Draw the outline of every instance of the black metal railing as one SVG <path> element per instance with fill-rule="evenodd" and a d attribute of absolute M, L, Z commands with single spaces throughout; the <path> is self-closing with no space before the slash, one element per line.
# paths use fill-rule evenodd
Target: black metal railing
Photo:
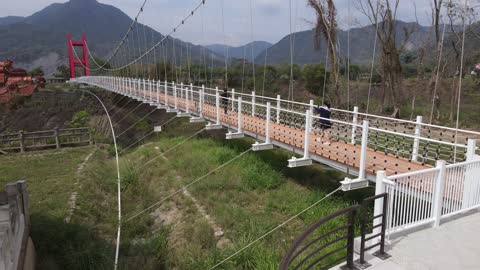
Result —
<path fill-rule="evenodd" d="M 353 259 L 354 247 L 355 217 L 359 206 L 353 206 L 336 212 L 322 219 L 308 228 L 301 236 L 297 238 L 293 245 L 282 260 L 280 270 L 295 269 L 327 269 L 346 260 L 348 265 L 353 269 L 354 265 Z M 314 237 L 313 241 L 309 239 L 323 226 L 333 220 L 347 220 L 341 225 L 319 236 Z M 322 243 L 318 248 L 314 245 L 326 241 L 326 243 Z M 345 253 L 345 256 L 339 256 L 340 253 Z M 340 245 L 340 247 L 335 247 L 335 245 Z"/>
<path fill-rule="evenodd" d="M 343 262 L 347 263 L 340 268 L 345 270 L 364 269 L 370 265 L 366 262 L 365 257 L 366 252 L 378 247 L 380 249 L 372 255 L 385 259 L 391 256 L 385 252 L 385 237 L 387 217 L 387 193 L 385 193 L 364 199 L 362 204 L 353 206 L 343 209 L 323 218 L 319 221 L 311 226 L 297 238 L 282 260 L 279 270 L 296 269 L 328 269 Z M 354 262 L 354 249 L 355 229 L 357 223 L 360 227 L 360 255 L 358 260 Z M 369 212 L 373 208 L 369 205 L 376 202 L 378 200 L 382 200 L 383 205 L 381 213 L 370 215 Z M 368 235 L 369 224 L 375 224 L 371 227 L 372 233 Z M 325 227 L 329 227 L 327 232 L 321 232 Z"/>
<path fill-rule="evenodd" d="M 361 236 L 360 243 L 360 253 L 359 259 L 355 262 L 364 269 L 372 265 L 366 262 L 365 257 L 366 252 L 375 248 L 378 247 L 378 251 L 373 253 L 374 256 L 384 259 L 391 257 L 385 251 L 385 237 L 387 217 L 387 200 L 388 196 L 387 193 L 381 194 L 364 199 L 362 203 L 360 218 L 360 232 Z M 374 203 L 378 200 L 382 200 L 382 212 L 378 214 L 374 213 L 371 219 L 367 212 L 372 208 L 369 207 L 369 203 Z M 368 226 L 373 223 L 373 226 L 371 227 L 372 233 L 368 236 Z M 369 242 L 376 239 L 381 239 L 378 241 L 374 241 L 374 244 Z"/>

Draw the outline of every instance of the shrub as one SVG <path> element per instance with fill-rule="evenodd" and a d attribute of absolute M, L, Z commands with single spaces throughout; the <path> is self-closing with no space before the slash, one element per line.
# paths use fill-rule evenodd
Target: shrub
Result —
<path fill-rule="evenodd" d="M 85 127 L 87 126 L 90 119 L 90 113 L 84 110 L 83 110 L 74 114 L 71 121 L 67 125 L 71 128 L 76 128 Z"/>

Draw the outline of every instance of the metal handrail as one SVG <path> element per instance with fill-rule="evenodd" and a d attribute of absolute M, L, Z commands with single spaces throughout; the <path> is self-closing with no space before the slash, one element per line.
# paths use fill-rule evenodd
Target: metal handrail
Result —
<path fill-rule="evenodd" d="M 341 216 L 348 215 L 348 220 L 347 225 L 343 226 L 347 228 L 347 235 L 345 236 L 339 237 L 340 240 L 337 239 L 315 250 L 317 252 L 321 251 L 332 244 L 347 239 L 347 244 L 346 249 L 347 253 L 346 257 L 347 265 L 352 270 L 354 266 L 353 261 L 354 235 L 355 215 L 359 206 L 355 205 L 338 211 L 323 218 L 319 221 L 311 226 L 303 233 L 297 238 L 292 246 L 282 260 L 280 267 L 281 270 L 288 270 L 291 264 L 305 249 L 300 250 L 300 253 L 296 252 L 302 243 L 314 232 L 320 227 L 330 221 Z M 308 266 L 311 268 L 320 261 L 317 260 L 323 260 L 329 256 L 322 258 L 318 259 L 312 264 Z M 305 263 L 312 255 L 311 253 L 309 257 L 305 258 L 299 265 Z M 326 235 L 330 235 L 331 231 L 326 234 Z M 318 241 L 316 238 L 312 242 Z M 306 244 L 309 245 L 311 246 L 311 243 Z M 325 255 L 331 255 L 335 253 L 330 254 Z"/>

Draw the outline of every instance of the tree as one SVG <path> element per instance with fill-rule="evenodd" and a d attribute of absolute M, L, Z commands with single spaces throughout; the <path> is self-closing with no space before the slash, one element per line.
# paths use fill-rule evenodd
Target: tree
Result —
<path fill-rule="evenodd" d="M 54 75 L 54 77 L 62 78 L 67 79 L 68 79 L 70 75 L 69 71 L 70 73 L 69 67 L 68 67 L 65 65 L 61 65 L 57 67 L 57 71 Z"/>
<path fill-rule="evenodd" d="M 325 68 L 323 65 L 319 64 L 308 64 L 306 65 L 305 65 L 302 72 L 302 76 L 305 82 L 305 86 L 307 90 L 314 94 L 322 95 L 322 90 L 326 79 L 325 76 Z"/>
<path fill-rule="evenodd" d="M 445 1 L 445 7 L 447 11 L 447 16 L 449 20 L 449 27 L 451 32 L 450 37 L 450 44 L 454 54 L 453 59 L 448 60 L 453 61 L 453 65 L 448 65 L 454 68 L 454 78 L 452 81 L 452 92 L 450 108 L 450 120 L 453 121 L 455 104 L 457 104 L 459 96 L 459 88 L 457 77 L 463 76 L 465 75 L 460 73 L 461 67 L 461 60 L 462 52 L 461 52 L 463 37 L 463 32 L 458 31 L 457 25 L 464 25 L 463 29 L 466 29 L 466 24 L 470 25 L 474 18 L 475 12 L 473 8 L 466 6 L 460 4 L 451 0 Z M 437 108 L 440 104 L 436 104 Z"/>
<path fill-rule="evenodd" d="M 380 71 L 382 78 L 381 111 L 385 111 L 386 105 L 394 106 L 394 111 L 391 117 L 399 117 L 399 105 L 401 101 L 401 97 L 403 88 L 403 81 L 402 68 L 400 60 L 400 54 L 404 51 L 405 46 L 414 30 L 414 29 L 403 28 L 404 35 L 404 39 L 397 48 L 397 22 L 396 17 L 400 0 L 394 0 L 392 4 L 390 0 L 359 0 L 361 10 L 376 27 L 376 34 L 381 48 Z"/>
<path fill-rule="evenodd" d="M 340 103 L 339 84 L 339 66 L 337 44 L 337 23 L 336 16 L 337 14 L 334 0 L 308 0 L 308 4 L 313 8 L 317 16 L 317 20 L 315 26 L 315 35 L 314 39 L 316 48 L 319 49 L 322 37 L 326 40 L 329 54 L 330 70 L 330 81 L 333 85 L 335 99 L 335 103 Z"/>
<path fill-rule="evenodd" d="M 34 69 L 30 71 L 30 76 L 34 77 L 39 76 L 43 76 L 44 74 L 44 73 L 41 67 L 38 67 L 34 68 Z"/>

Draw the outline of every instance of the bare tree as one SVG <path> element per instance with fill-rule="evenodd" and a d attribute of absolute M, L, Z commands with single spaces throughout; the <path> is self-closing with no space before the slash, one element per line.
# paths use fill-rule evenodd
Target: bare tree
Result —
<path fill-rule="evenodd" d="M 440 41 L 440 23 L 442 8 L 444 0 L 433 0 L 433 6 L 432 19 L 435 30 L 435 34 L 437 45 Z"/>
<path fill-rule="evenodd" d="M 447 16 L 449 21 L 449 25 L 451 33 L 450 36 L 450 43 L 453 54 L 453 57 L 449 57 L 449 61 L 453 62 L 453 68 L 454 76 L 452 82 L 450 112 L 449 117 L 450 121 L 454 121 L 454 109 L 459 97 L 458 92 L 459 88 L 458 84 L 460 76 L 466 75 L 460 73 L 461 67 L 461 58 L 462 54 L 461 47 L 463 36 L 463 30 L 459 30 L 458 25 L 468 25 L 472 24 L 475 18 L 475 12 L 473 8 L 464 5 L 452 0 L 449 0 L 444 3 L 447 12 Z"/>
<path fill-rule="evenodd" d="M 325 39 L 328 47 L 330 67 L 330 81 L 333 85 L 335 98 L 334 103 L 338 104 L 341 103 L 339 91 L 339 66 L 337 46 L 337 18 L 336 20 L 337 13 L 334 0 L 308 0 L 308 4 L 316 11 L 317 19 L 315 26 L 315 47 L 318 49 L 321 43 L 322 37 Z"/>
<path fill-rule="evenodd" d="M 397 48 L 397 24 L 396 17 L 400 0 L 359 0 L 360 9 L 368 18 L 372 24 L 376 25 L 377 33 L 377 37 L 381 47 L 380 72 L 382 76 L 381 111 L 384 111 L 386 105 L 390 105 L 394 107 L 394 111 L 391 117 L 399 117 L 399 105 L 402 99 L 403 81 L 402 67 L 400 60 L 400 55 L 405 49 L 406 45 L 414 29 L 403 28 L 404 39 Z"/>
<path fill-rule="evenodd" d="M 410 118 L 412 121 L 414 116 L 415 110 L 416 100 L 421 88 L 424 87 L 423 84 L 425 76 L 425 60 L 428 48 L 431 42 L 431 37 L 433 33 L 429 32 L 427 38 L 423 40 L 419 47 L 417 51 L 416 62 L 417 74 L 415 86 L 412 90 L 413 91 L 412 96 L 411 113 Z M 411 0 L 412 4 L 414 8 L 414 12 L 416 21 L 416 28 L 420 28 L 419 20 L 417 14 L 417 8 L 416 4 L 414 0 Z M 434 20 L 432 20 L 432 25 L 434 25 Z M 438 0 L 433 0 L 436 2 Z"/>

